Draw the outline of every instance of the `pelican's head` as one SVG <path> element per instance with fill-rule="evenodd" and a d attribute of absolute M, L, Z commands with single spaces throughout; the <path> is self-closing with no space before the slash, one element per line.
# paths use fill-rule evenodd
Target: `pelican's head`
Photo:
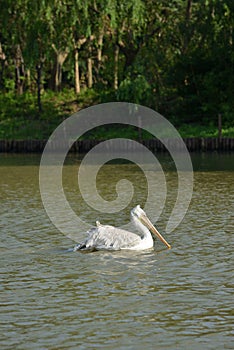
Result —
<path fill-rule="evenodd" d="M 138 219 L 142 216 L 146 216 L 146 214 L 142 208 L 141 209 L 140 205 L 137 205 L 136 207 L 131 210 L 131 216 L 133 217 L 137 217 Z"/>
<path fill-rule="evenodd" d="M 145 226 L 161 240 L 170 250 L 171 246 L 170 245 L 163 237 L 153 225 L 142 208 L 141 209 L 140 205 L 137 205 L 136 207 L 131 210 L 131 216 L 133 219 L 138 221 Z"/>

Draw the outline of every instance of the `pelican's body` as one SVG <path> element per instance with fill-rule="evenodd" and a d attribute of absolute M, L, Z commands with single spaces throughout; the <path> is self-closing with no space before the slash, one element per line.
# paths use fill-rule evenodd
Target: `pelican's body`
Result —
<path fill-rule="evenodd" d="M 87 232 L 89 236 L 83 244 L 80 244 L 75 247 L 74 250 L 88 249 L 92 249 L 121 250 L 125 249 L 132 250 L 143 250 L 148 249 L 153 247 L 153 239 L 150 230 L 159 237 L 168 248 L 170 248 L 170 246 L 160 234 L 147 217 L 144 211 L 138 206 L 131 210 L 131 219 L 139 232 L 139 234 L 134 233 L 108 225 L 102 225 L 98 222 L 95 223 L 98 225 Z"/>

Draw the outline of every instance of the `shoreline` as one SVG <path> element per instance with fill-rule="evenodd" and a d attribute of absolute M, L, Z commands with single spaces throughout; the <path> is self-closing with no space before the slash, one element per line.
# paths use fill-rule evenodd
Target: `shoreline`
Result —
<path fill-rule="evenodd" d="M 192 137 L 188 138 L 182 138 L 189 152 L 195 152 L 199 151 L 203 152 L 212 151 L 223 151 L 225 152 L 234 151 L 234 138 L 218 138 L 212 137 L 208 138 L 200 137 Z M 0 140 L 0 153 L 42 153 L 47 142 L 47 140 Z M 91 150 L 95 146 L 105 140 L 96 140 L 92 139 L 90 140 L 81 140 L 75 141 L 71 147 L 69 152 L 74 153 L 85 153 Z M 166 147 L 157 139 L 149 139 L 141 141 L 135 139 L 135 141 L 139 142 L 153 152 L 167 152 Z M 176 150 L 181 151 L 181 144 L 178 140 L 168 139 L 164 139 L 166 143 L 172 145 Z M 62 143 L 51 145 L 51 150 L 55 151 L 64 149 L 66 146 L 64 142 Z"/>

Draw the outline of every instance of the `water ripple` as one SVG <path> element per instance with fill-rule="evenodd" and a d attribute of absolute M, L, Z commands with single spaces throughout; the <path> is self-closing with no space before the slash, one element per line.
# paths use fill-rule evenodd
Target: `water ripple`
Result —
<path fill-rule="evenodd" d="M 233 344 L 233 297 L 232 268 L 233 251 L 231 244 L 232 227 L 231 222 L 231 188 L 233 184 L 233 173 L 212 172 L 195 174 L 195 190 L 190 209 L 180 227 L 167 238 L 172 244 L 172 250 L 165 250 L 161 243 L 156 242 L 155 249 L 144 252 L 95 252 L 90 254 L 74 253 L 67 250 L 74 244 L 69 239 L 61 235 L 50 223 L 42 207 L 38 190 L 37 167 L 16 167 L 9 176 L 5 170 L 1 174 L 1 200 L 3 207 L 1 218 L 0 268 L 1 276 L 0 292 L 1 296 L 0 321 L 1 334 L 0 345 L 2 349 L 125 349 L 194 349 L 231 349 Z M 159 223 L 160 229 L 165 227 L 163 217 Z"/>

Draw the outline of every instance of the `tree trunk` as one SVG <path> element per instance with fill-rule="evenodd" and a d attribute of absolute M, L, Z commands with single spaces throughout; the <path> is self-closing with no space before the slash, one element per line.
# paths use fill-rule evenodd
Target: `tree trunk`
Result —
<path fill-rule="evenodd" d="M 186 15 L 186 21 L 189 22 L 191 17 L 192 5 L 192 0 L 187 0 Z"/>
<path fill-rule="evenodd" d="M 79 63 L 79 50 L 82 45 L 87 41 L 87 38 L 83 37 L 78 39 L 77 37 L 77 33 L 75 32 L 73 33 L 74 37 L 73 41 L 74 47 L 74 65 L 75 83 L 75 93 L 78 94 L 79 94 L 81 89 L 80 86 L 80 82 Z"/>
<path fill-rule="evenodd" d="M 65 61 L 68 55 L 68 49 L 62 50 L 61 51 L 57 49 L 56 48 L 54 44 L 52 46 L 55 52 L 56 58 L 55 56 L 55 61 L 54 65 L 52 81 L 52 89 L 55 91 L 59 91 L 61 90 L 62 80 L 62 68 Z"/>
<path fill-rule="evenodd" d="M 59 59 L 62 58 L 60 54 L 58 54 L 56 58 L 55 74 L 54 79 L 54 89 L 55 91 L 59 91 L 61 89 L 62 75 L 62 64 L 63 64 L 62 60 Z"/>
<path fill-rule="evenodd" d="M 43 112 L 42 111 L 41 94 L 41 82 L 42 68 L 42 64 L 41 62 L 36 66 L 37 76 L 36 80 L 37 86 L 37 102 L 39 113 Z"/>
<path fill-rule="evenodd" d="M 75 48 L 75 64 L 74 68 L 75 72 L 75 93 L 78 94 L 80 93 L 80 83 L 79 66 L 79 53 L 78 48 Z"/>
<path fill-rule="evenodd" d="M 2 49 L 1 42 L 0 44 L 0 62 L 1 60 L 0 69 L 0 89 L 3 89 L 4 87 L 4 72 L 6 60 L 6 57 Z"/>
<path fill-rule="evenodd" d="M 119 57 L 119 47 L 116 43 L 115 47 L 114 58 L 114 89 L 117 90 L 118 88 L 118 73 L 119 69 L 118 65 Z"/>
<path fill-rule="evenodd" d="M 192 10 L 192 0 L 187 0 L 187 3 L 185 17 L 185 27 L 184 40 L 183 51 L 182 49 L 183 54 L 185 54 L 188 48 L 189 43 L 191 35 L 190 26 L 190 22 Z"/>
<path fill-rule="evenodd" d="M 103 40 L 104 34 L 102 30 L 100 34 L 99 33 L 98 42 L 97 55 L 97 59 L 98 65 L 97 63 L 98 72 L 101 66 L 102 58 L 102 54 Z"/>
<path fill-rule="evenodd" d="M 92 70 L 92 59 L 90 58 L 89 57 L 87 61 L 88 71 L 87 73 L 88 77 L 88 88 L 92 88 L 93 83 Z"/>
<path fill-rule="evenodd" d="M 16 46 L 15 59 L 15 88 L 18 95 L 22 95 L 23 93 L 24 78 L 25 74 L 24 69 L 24 63 L 21 50 L 20 45 L 18 45 Z"/>
<path fill-rule="evenodd" d="M 92 88 L 93 83 L 92 68 L 92 50 L 91 45 L 89 45 L 88 52 L 89 52 L 89 56 L 87 60 L 87 72 L 88 88 Z"/>
<path fill-rule="evenodd" d="M 29 88 L 31 91 L 32 93 L 31 78 L 31 74 L 30 69 L 27 69 L 26 72 L 26 88 Z"/>

